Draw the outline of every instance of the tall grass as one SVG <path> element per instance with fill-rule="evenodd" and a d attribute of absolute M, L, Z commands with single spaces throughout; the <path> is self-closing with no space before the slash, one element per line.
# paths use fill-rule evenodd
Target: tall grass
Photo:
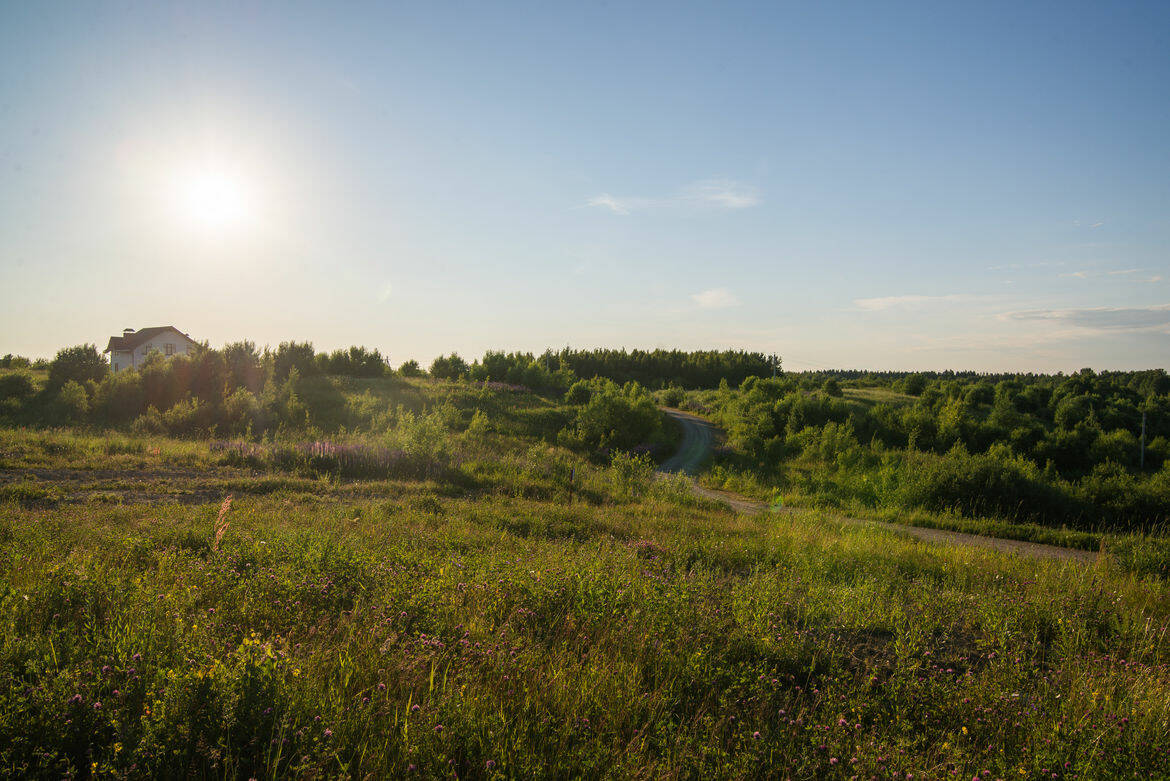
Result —
<path fill-rule="evenodd" d="M 820 514 L 739 516 L 653 492 L 641 499 L 584 504 L 507 495 L 470 501 L 417 493 L 389 501 L 325 505 L 246 496 L 232 503 L 232 528 L 215 551 L 214 522 L 218 506 L 3 508 L 1 529 L 0 766 L 6 775 L 278 776 L 640 776 L 945 777 L 989 773 L 1003 778 L 1152 777 L 1170 773 L 1164 737 L 1170 727 L 1170 596 L 1164 582 L 1070 564 L 1024 561 L 980 551 L 921 545 L 878 530 L 841 525 Z"/>

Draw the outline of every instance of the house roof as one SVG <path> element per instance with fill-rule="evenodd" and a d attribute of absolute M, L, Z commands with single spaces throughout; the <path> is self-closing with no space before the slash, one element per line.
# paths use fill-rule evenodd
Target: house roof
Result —
<path fill-rule="evenodd" d="M 110 337 L 108 345 L 104 352 L 121 351 L 130 351 L 156 336 L 169 331 L 173 331 L 191 343 L 196 343 L 190 337 L 173 326 L 161 326 L 144 328 L 137 331 L 120 336 Z"/>

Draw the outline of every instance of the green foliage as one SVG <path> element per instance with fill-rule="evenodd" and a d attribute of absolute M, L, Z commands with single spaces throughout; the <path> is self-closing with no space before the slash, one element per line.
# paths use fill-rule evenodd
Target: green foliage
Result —
<path fill-rule="evenodd" d="M 650 440 L 660 429 L 662 417 L 651 396 L 634 382 L 621 389 L 610 381 L 596 380 L 589 400 L 579 409 L 575 418 L 562 434 L 562 439 L 567 443 L 575 443 L 599 450 L 629 450 Z"/>
<path fill-rule="evenodd" d="M 1137 389 L 1163 388 L 1164 371 L 1123 373 L 1079 373 L 1070 377 L 1025 375 L 857 375 L 844 372 L 789 375 L 779 380 L 749 378 L 738 388 L 691 395 L 689 402 L 708 406 L 727 431 L 731 453 L 721 456 L 721 465 L 753 476 L 747 483 L 795 492 L 809 503 L 842 507 L 924 509 L 956 513 L 969 518 L 993 516 L 1005 520 L 1092 529 L 1150 529 L 1170 522 L 1170 494 L 1157 475 L 1167 458 L 1170 429 L 1170 396 L 1141 396 Z M 1145 469 L 1141 469 L 1141 411 L 1148 417 Z M 897 394 L 895 388 L 918 391 L 917 396 Z"/>
<path fill-rule="evenodd" d="M 495 351 L 487 351 L 481 360 L 472 364 L 467 372 L 472 380 L 505 383 L 537 389 L 560 389 L 568 386 L 573 380 L 573 373 L 564 369 L 554 370 L 551 354 L 546 353 L 538 358 L 530 353 L 506 353 Z"/>
<path fill-rule="evenodd" d="M 32 376 L 27 370 L 22 369 L 0 373 L 0 418 L 15 418 L 20 417 L 36 394 L 36 385 Z"/>
<path fill-rule="evenodd" d="M 430 777 L 769 777 L 779 768 L 796 778 L 945 776 L 1002 778 L 1166 776 L 1170 762 L 1164 750 L 1170 605 L 1156 573 L 1143 580 L 1115 571 L 1123 560 L 1159 571 L 1148 539 L 1119 541 L 1097 569 L 917 543 L 888 532 L 836 523 L 812 512 L 742 517 L 696 503 L 668 503 L 655 485 L 622 501 L 593 506 L 562 493 L 451 498 L 419 484 L 402 493 L 326 504 L 307 496 L 236 497 L 221 545 L 212 538 L 219 502 L 189 506 L 3 505 L 0 534 L 0 765 L 17 777 Z M 539 448 L 524 458 L 535 475 L 568 455 Z"/>
<path fill-rule="evenodd" d="M 401 376 L 411 378 L 421 376 L 423 372 L 417 360 L 412 359 L 405 362 L 400 366 L 398 371 Z"/>
<path fill-rule="evenodd" d="M 22 356 L 17 356 L 10 353 L 0 357 L 0 368 L 5 369 L 28 369 L 31 365 L 30 359 Z"/>
<path fill-rule="evenodd" d="M 439 356 L 435 358 L 431 365 L 429 372 L 434 379 L 449 380 L 461 379 L 467 376 L 469 368 L 464 360 L 454 352 L 447 356 Z"/>
<path fill-rule="evenodd" d="M 4 470 L 28 475 L 0 488 L 0 768 L 13 777 L 673 777 L 916 778 L 1164 777 L 1170 773 L 1164 742 L 1170 701 L 1166 540 L 1151 536 L 1109 537 L 1097 566 L 1025 559 L 908 540 L 897 534 L 807 511 L 738 515 L 692 496 L 684 476 L 656 480 L 650 459 L 614 446 L 605 467 L 553 443 L 559 430 L 576 447 L 583 429 L 601 432 L 596 441 L 657 417 L 652 395 L 639 385 L 594 380 L 582 404 L 489 384 L 289 375 L 257 392 L 235 382 L 231 363 L 176 361 L 97 384 L 94 406 L 127 398 L 176 400 L 138 412 L 144 433 L 274 424 L 262 438 L 209 441 L 74 430 L 0 429 Z M 723 456 L 720 473 L 765 491 L 776 481 L 836 501 L 944 503 L 947 495 L 978 513 L 1007 496 L 1034 503 L 1049 490 L 1103 506 L 1170 489 L 1170 466 L 1146 475 L 1112 462 L 1071 482 L 1000 441 L 980 452 L 887 446 L 955 401 L 976 416 L 992 414 L 958 387 L 908 401 L 883 393 L 858 396 L 844 379 L 839 399 L 789 378 L 759 379 L 683 400 L 744 417 L 737 441 L 758 440 L 757 462 L 742 451 Z M 190 391 L 216 375 L 225 379 L 218 403 Z M 997 388 L 992 406 L 1022 398 L 1024 391 Z M 1082 547 L 1105 537 L 1059 531 Z"/>
<path fill-rule="evenodd" d="M 346 350 L 336 350 L 327 355 L 323 353 L 316 357 L 317 368 L 321 374 L 373 378 L 385 376 L 390 370 L 387 361 L 378 350 L 368 350 L 364 347 L 353 346 Z"/>
<path fill-rule="evenodd" d="M 54 409 L 59 419 L 71 424 L 83 422 L 89 409 L 89 400 L 85 388 L 75 380 L 68 380 L 61 386 L 54 403 Z"/>
<path fill-rule="evenodd" d="M 648 455 L 644 454 L 633 455 L 622 451 L 615 451 L 612 455 L 609 468 L 610 479 L 613 493 L 620 498 L 632 499 L 644 496 L 652 485 L 654 466 Z"/>
<path fill-rule="evenodd" d="M 738 385 L 747 377 L 770 377 L 773 370 L 771 359 L 763 354 L 740 351 L 727 351 L 635 350 L 631 351 L 606 349 L 576 350 L 566 348 L 558 353 L 546 352 L 548 363 L 575 376 L 587 379 L 605 378 L 621 384 L 633 381 L 650 388 L 673 386 L 692 388 L 714 388 L 723 380 Z"/>
<path fill-rule="evenodd" d="M 109 364 L 93 343 L 61 349 L 49 365 L 48 386 L 50 391 L 57 391 L 70 381 L 83 384 L 89 381 L 100 382 L 109 372 Z"/>
<path fill-rule="evenodd" d="M 319 369 L 312 343 L 299 343 L 290 341 L 280 343 L 273 357 L 273 376 L 278 382 L 286 380 L 294 370 L 301 376 L 310 376 L 318 373 Z"/>
<path fill-rule="evenodd" d="M 566 403 L 573 405 L 580 405 L 588 403 L 592 394 L 590 383 L 584 380 L 578 380 L 572 384 L 566 392 L 564 399 Z"/>

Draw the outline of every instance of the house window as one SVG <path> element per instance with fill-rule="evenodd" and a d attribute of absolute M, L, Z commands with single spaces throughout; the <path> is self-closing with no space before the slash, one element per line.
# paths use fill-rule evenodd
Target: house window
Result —
<path fill-rule="evenodd" d="M 165 355 L 170 356 L 174 355 L 174 345 L 170 343 L 164 344 L 165 351 Z"/>

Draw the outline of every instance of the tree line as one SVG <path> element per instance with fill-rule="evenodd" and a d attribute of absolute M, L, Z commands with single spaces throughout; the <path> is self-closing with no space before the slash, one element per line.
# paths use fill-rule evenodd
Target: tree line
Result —
<path fill-rule="evenodd" d="M 834 502 L 848 496 L 865 504 L 904 504 L 973 515 L 988 514 L 1061 524 L 1147 527 L 1170 521 L 1170 379 L 1164 370 L 1097 373 L 1087 369 L 1072 375 L 1002 375 L 998 382 L 982 375 L 888 375 L 883 396 L 848 393 L 849 386 L 874 388 L 821 372 L 769 380 L 747 380 L 737 388 L 725 386 L 706 400 L 729 433 L 729 441 L 747 468 L 768 483 L 806 480 L 804 486 Z M 803 478 L 792 466 L 803 464 Z"/>

